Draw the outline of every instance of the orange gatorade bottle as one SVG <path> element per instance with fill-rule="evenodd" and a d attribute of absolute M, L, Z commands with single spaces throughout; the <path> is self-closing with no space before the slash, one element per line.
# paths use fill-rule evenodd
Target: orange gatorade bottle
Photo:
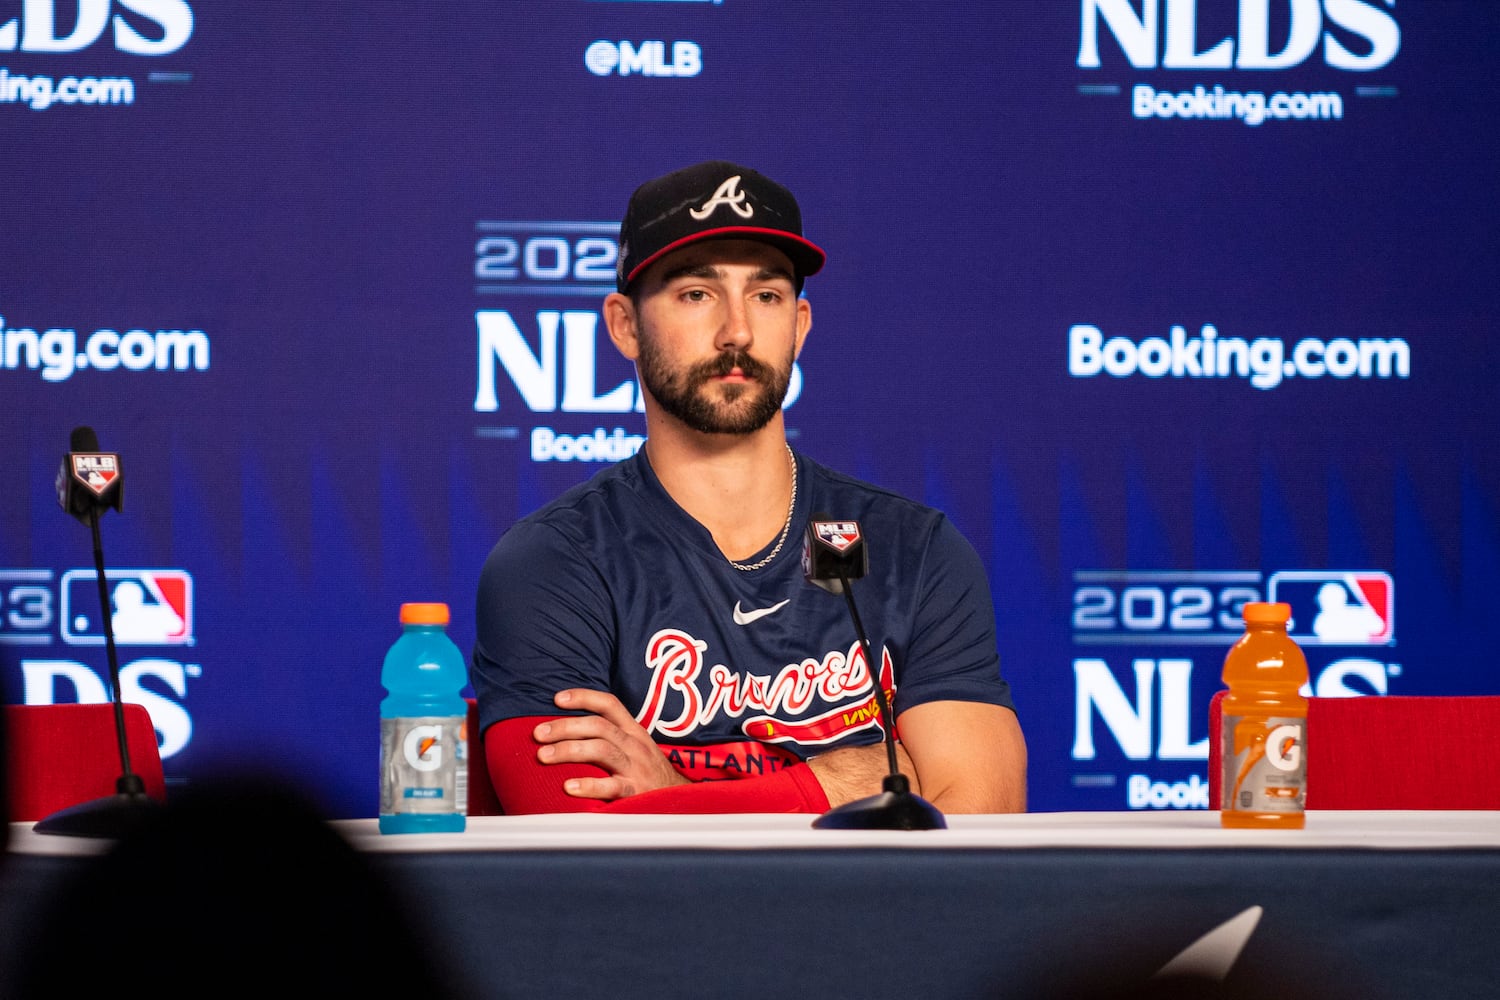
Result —
<path fill-rule="evenodd" d="M 1255 602 L 1244 605 L 1245 634 L 1231 647 L 1225 659 L 1222 678 L 1229 691 L 1222 703 L 1221 739 L 1223 771 L 1221 778 L 1221 824 L 1233 828 L 1303 828 L 1305 819 L 1306 739 L 1307 699 L 1299 693 L 1308 680 L 1307 662 L 1299 646 L 1288 636 L 1289 604 Z"/>

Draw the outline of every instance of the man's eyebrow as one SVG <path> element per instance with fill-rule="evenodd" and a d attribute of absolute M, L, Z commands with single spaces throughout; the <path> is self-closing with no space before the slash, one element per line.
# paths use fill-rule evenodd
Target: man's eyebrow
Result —
<path fill-rule="evenodd" d="M 715 266 L 701 262 L 688 262 L 661 273 L 660 280 L 661 284 L 666 285 L 679 278 L 688 277 L 708 279 L 722 279 L 722 272 Z"/>
<path fill-rule="evenodd" d="M 778 266 L 762 267 L 751 279 L 757 281 L 765 281 L 781 278 L 791 283 L 795 283 L 794 277 L 788 269 Z"/>
<path fill-rule="evenodd" d="M 710 280 L 722 280 L 723 271 L 715 265 L 704 262 L 688 262 L 664 272 L 660 278 L 660 284 L 666 285 L 680 278 L 698 278 Z M 760 282 L 777 279 L 782 279 L 794 284 L 795 280 L 789 269 L 778 266 L 768 266 L 760 268 L 751 278 L 752 281 Z"/>

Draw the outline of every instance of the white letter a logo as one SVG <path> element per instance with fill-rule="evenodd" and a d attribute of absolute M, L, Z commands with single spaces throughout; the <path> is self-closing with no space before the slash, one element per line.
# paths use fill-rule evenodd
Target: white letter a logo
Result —
<path fill-rule="evenodd" d="M 747 219 L 753 216 L 753 207 L 748 204 L 745 195 L 737 189 L 741 178 L 738 174 L 724 181 L 716 190 L 711 198 L 698 208 L 689 210 L 694 219 L 701 220 L 707 217 L 721 205 L 727 206 L 741 217 Z"/>

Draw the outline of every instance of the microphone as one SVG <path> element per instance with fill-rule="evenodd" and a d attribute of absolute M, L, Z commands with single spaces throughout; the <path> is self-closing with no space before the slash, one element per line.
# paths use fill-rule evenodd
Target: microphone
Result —
<path fill-rule="evenodd" d="M 803 571 L 808 581 L 829 592 L 843 595 L 873 684 L 885 740 L 889 772 L 883 780 L 881 793 L 834 807 L 813 822 L 813 828 L 830 829 L 926 830 L 947 828 L 941 812 L 910 790 L 908 778 L 899 771 L 894 734 L 894 718 L 854 599 L 850 582 L 868 573 L 868 552 L 858 521 L 833 519 L 824 513 L 814 513 L 809 523 L 803 547 Z"/>
<path fill-rule="evenodd" d="M 107 509 L 121 510 L 123 480 L 119 455 L 101 451 L 96 433 L 90 426 L 80 426 L 71 431 L 69 452 L 64 455 L 55 485 L 60 507 L 91 527 L 98 592 L 101 605 L 121 769 L 116 785 L 116 794 L 64 808 L 37 822 L 32 829 L 40 833 L 86 837 L 118 838 L 148 817 L 159 804 L 146 793 L 144 780 L 132 770 L 121 698 L 118 660 L 114 635 L 112 607 L 102 551 L 99 517 Z"/>
<path fill-rule="evenodd" d="M 111 507 L 118 511 L 122 509 L 122 481 L 119 455 L 101 452 L 97 435 L 91 427 L 81 426 L 73 430 L 70 437 L 70 448 L 59 469 L 55 485 L 59 502 L 63 509 L 87 524 L 92 512 L 101 512 Z"/>

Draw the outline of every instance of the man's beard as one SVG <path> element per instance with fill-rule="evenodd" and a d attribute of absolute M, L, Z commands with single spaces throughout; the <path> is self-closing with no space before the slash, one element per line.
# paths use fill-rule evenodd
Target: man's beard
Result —
<path fill-rule="evenodd" d="M 763 428 L 778 412 L 788 391 L 794 355 L 790 356 L 784 369 L 765 364 L 740 351 L 728 352 L 685 370 L 673 371 L 648 334 L 640 337 L 638 367 L 640 380 L 664 411 L 697 432 L 745 435 Z M 720 385 L 714 390 L 705 390 L 711 378 L 726 376 L 736 367 L 753 382 Z M 747 407 L 732 407 L 749 392 L 756 394 Z"/>

